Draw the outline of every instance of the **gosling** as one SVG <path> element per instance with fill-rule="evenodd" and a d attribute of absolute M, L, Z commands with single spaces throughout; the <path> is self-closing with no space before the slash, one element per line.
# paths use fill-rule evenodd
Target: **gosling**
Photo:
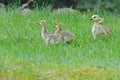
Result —
<path fill-rule="evenodd" d="M 93 19 L 94 23 L 94 24 L 92 28 L 92 34 L 94 39 L 96 39 L 98 36 L 103 38 L 107 38 L 112 34 L 112 30 L 110 28 L 106 27 L 103 25 L 104 21 L 105 20 L 98 17 L 100 16 L 96 15 L 93 15 L 91 18 L 92 21 Z"/>
<path fill-rule="evenodd" d="M 62 24 L 63 23 L 59 22 L 55 25 L 56 27 L 55 35 L 56 33 L 61 39 L 63 43 L 69 43 L 75 39 L 75 36 L 72 32 L 65 30 L 62 29 Z"/>
<path fill-rule="evenodd" d="M 99 22 L 98 23 L 102 25 L 103 23 L 104 25 L 104 18 L 99 18 Z"/>
<path fill-rule="evenodd" d="M 60 42 L 60 38 L 56 35 L 48 32 L 47 28 L 46 27 L 46 20 L 40 20 L 39 24 L 42 26 L 42 35 L 41 35 L 46 44 L 59 44 Z"/>

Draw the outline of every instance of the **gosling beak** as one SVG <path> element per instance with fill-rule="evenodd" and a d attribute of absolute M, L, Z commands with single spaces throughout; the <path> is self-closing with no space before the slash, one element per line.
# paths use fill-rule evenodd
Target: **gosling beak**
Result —
<path fill-rule="evenodd" d="M 91 17 L 90 20 L 93 20 Z"/>

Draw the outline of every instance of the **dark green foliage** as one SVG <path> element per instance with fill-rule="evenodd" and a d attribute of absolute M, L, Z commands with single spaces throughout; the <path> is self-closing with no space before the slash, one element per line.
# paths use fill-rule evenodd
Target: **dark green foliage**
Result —
<path fill-rule="evenodd" d="M 120 7 L 119 3 L 120 5 L 120 0 L 36 0 L 36 1 L 39 6 L 39 7 L 44 6 L 48 6 L 49 5 L 53 7 L 54 8 L 69 7 L 80 9 L 87 9 L 85 10 L 92 9 L 102 10 L 100 9 L 104 10 L 115 11 L 120 12 Z M 14 4 L 18 5 L 18 6 L 23 4 L 24 3 L 25 3 L 29 0 L 0 0 L 0 2 L 6 4 L 6 5 L 10 4 L 8 5 Z"/>
<path fill-rule="evenodd" d="M 13 4 L 21 2 L 21 0 L 0 0 L 0 2 L 6 4 L 6 5 L 11 4 Z M 26 1 L 28 0 L 24 0 L 22 1 Z"/>
<path fill-rule="evenodd" d="M 112 9 L 117 12 L 120 12 L 120 0 L 112 0 L 111 5 L 112 5 Z"/>

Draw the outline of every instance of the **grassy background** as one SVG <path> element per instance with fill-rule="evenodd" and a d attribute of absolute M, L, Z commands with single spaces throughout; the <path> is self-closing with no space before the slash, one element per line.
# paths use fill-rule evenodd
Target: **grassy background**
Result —
<path fill-rule="evenodd" d="M 6 13 L 7 12 L 4 12 L 0 11 L 0 80 L 5 80 L 3 79 L 12 80 L 119 80 L 120 78 L 120 40 L 120 35 L 119 37 L 120 31 L 120 16 L 112 13 L 102 12 L 104 13 L 99 13 L 100 16 L 105 18 L 105 25 L 109 26 L 113 29 L 114 35 L 110 38 L 106 40 L 94 40 L 91 34 L 91 30 L 93 23 L 89 18 L 93 15 L 92 11 L 91 13 L 85 13 L 65 14 L 67 13 L 60 14 L 56 14 L 48 11 L 42 10 L 38 10 L 40 11 L 35 10 L 33 13 L 26 15 L 22 15 L 18 12 L 10 11 Z M 61 44 L 59 45 L 45 45 L 45 44 L 41 37 L 41 26 L 37 24 L 41 19 L 45 19 L 47 22 L 48 27 L 47 27 L 50 32 L 54 32 L 55 31 L 55 27 L 54 26 L 57 22 L 61 21 L 63 24 L 63 28 L 72 31 L 76 36 L 76 40 L 72 43 L 68 45 Z"/>

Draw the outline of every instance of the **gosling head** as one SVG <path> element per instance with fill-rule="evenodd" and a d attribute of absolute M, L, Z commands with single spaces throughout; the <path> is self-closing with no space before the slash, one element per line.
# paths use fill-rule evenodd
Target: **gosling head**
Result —
<path fill-rule="evenodd" d="M 55 26 L 56 28 L 60 28 L 62 26 L 62 22 L 58 22 Z"/>
<path fill-rule="evenodd" d="M 42 27 L 46 25 L 46 20 L 39 20 L 41 21 L 37 24 L 40 24 Z"/>
<path fill-rule="evenodd" d="M 98 22 L 99 20 L 99 16 L 97 15 L 93 15 L 91 18 L 91 20 L 95 21 L 93 22 Z"/>
<path fill-rule="evenodd" d="M 103 24 L 104 22 L 104 18 L 99 18 L 99 23 Z"/>

